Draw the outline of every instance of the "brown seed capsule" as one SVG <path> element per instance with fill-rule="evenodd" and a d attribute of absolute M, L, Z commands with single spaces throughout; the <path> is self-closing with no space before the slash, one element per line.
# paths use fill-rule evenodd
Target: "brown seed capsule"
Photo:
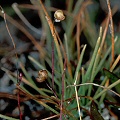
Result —
<path fill-rule="evenodd" d="M 62 10 L 57 10 L 54 14 L 55 22 L 59 22 L 65 19 L 65 17 Z"/>
<path fill-rule="evenodd" d="M 48 77 L 48 72 L 45 70 L 40 70 L 38 73 L 38 77 L 36 78 L 37 82 L 44 82 Z"/>

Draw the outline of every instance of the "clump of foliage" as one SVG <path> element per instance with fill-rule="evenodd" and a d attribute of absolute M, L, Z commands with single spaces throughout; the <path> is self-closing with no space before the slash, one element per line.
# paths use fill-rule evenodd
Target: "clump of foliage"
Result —
<path fill-rule="evenodd" d="M 39 59 L 37 60 L 33 57 L 29 55 L 28 60 L 30 61 L 36 72 L 40 71 L 40 72 L 47 71 L 46 76 L 43 76 L 39 73 L 39 76 L 35 76 L 32 78 L 25 66 L 17 55 L 17 52 L 16 55 L 17 63 L 19 64 L 22 72 L 24 74 L 19 77 L 14 73 L 5 68 L 2 68 L 10 78 L 15 83 L 18 90 L 15 96 L 19 97 L 14 100 L 20 100 L 20 105 L 26 101 L 33 100 L 38 104 L 44 107 L 44 109 L 50 113 L 48 117 L 43 119 L 67 119 L 72 120 L 83 119 L 87 116 L 94 120 L 98 119 L 103 120 L 105 116 L 101 116 L 102 110 L 101 106 L 103 103 L 110 112 L 112 108 L 116 108 L 119 106 L 118 101 L 119 100 L 115 99 L 120 97 L 120 79 L 118 75 L 116 75 L 120 70 L 118 65 L 120 60 L 119 46 L 120 44 L 120 38 L 114 35 L 114 29 L 112 19 L 112 15 L 109 1 L 107 1 L 108 9 L 108 14 L 102 24 L 99 30 L 96 29 L 94 19 L 93 21 L 94 16 L 92 16 L 89 10 L 93 3 L 90 1 L 82 1 L 78 0 L 74 5 L 72 1 L 68 2 L 67 9 L 63 11 L 66 18 L 61 21 L 57 23 L 52 21 L 54 21 L 48 11 L 54 11 L 58 10 L 54 8 L 46 9 L 50 7 L 45 7 L 41 0 L 39 1 L 31 1 L 32 5 L 18 5 L 19 8 L 27 8 L 35 9 L 38 11 L 42 26 L 42 28 L 46 34 L 41 37 L 41 42 L 36 41 L 36 39 L 22 26 L 16 21 L 8 16 L 6 16 L 6 19 L 11 22 L 23 32 L 31 41 L 34 45 L 37 51 L 37 55 L 39 55 Z M 63 30 L 64 28 L 64 34 L 60 35 L 56 28 L 56 25 L 60 25 Z M 14 119 L 3 115 L 0 113 L 0 117 L 8 119 Z M 22 112 L 21 108 L 22 107 L 18 106 L 20 113 L 24 115 L 26 111 Z M 111 33 L 107 34 L 109 24 L 111 25 L 110 29 Z M 50 4 L 49 1 L 45 1 L 46 6 Z M 32 25 L 28 25 L 30 29 L 34 30 L 33 29 Z M 85 40 L 86 44 L 85 45 L 82 36 Z M 40 114 L 36 118 L 40 119 Z M 25 85 L 29 86 L 28 90 Z M 1 94 L 2 98 L 5 94 Z M 31 93 L 34 91 L 36 93 Z M 18 81 L 15 79 L 18 78 Z M 34 115 L 37 116 L 37 113 Z M 21 19 L 23 19 L 23 15 Z M 97 111 L 100 110 L 100 112 Z"/>

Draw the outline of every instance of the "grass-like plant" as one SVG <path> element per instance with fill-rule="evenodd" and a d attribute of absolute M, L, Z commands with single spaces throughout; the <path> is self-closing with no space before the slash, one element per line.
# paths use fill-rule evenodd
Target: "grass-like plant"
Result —
<path fill-rule="evenodd" d="M 98 32 L 95 28 L 95 23 L 90 19 L 90 15 L 87 8 L 91 3 L 91 1 L 85 1 L 85 2 L 78 0 L 75 5 L 72 11 L 73 5 L 72 1 L 68 3 L 67 11 L 62 11 L 66 14 L 66 18 L 60 23 L 65 31 L 63 38 L 59 35 L 56 29 L 55 23 L 51 20 L 51 16 L 48 13 L 48 9 L 46 9 L 41 0 L 37 1 L 32 1 L 32 5 L 26 5 L 26 7 L 38 10 L 39 15 L 41 19 L 42 26 L 46 33 L 46 41 L 45 48 L 41 46 L 29 32 L 22 26 L 16 21 L 10 17 L 6 15 L 6 19 L 12 23 L 17 27 L 29 38 L 36 48 L 40 57 L 40 62 L 33 57 L 29 56 L 28 58 L 32 63 L 36 70 L 46 70 L 48 73 L 48 77 L 45 81 L 46 88 L 39 88 L 36 84 L 36 81 L 33 80 L 20 59 L 17 56 L 16 58 L 24 74 L 20 80 L 23 84 L 19 84 L 16 79 L 18 76 L 14 73 L 4 68 L 2 68 L 10 78 L 15 83 L 18 90 L 23 92 L 26 97 L 26 100 L 22 99 L 19 95 L 19 100 L 23 102 L 31 99 L 43 106 L 47 110 L 52 112 L 52 116 L 43 119 L 45 120 L 53 118 L 63 120 L 61 119 L 75 120 L 79 119 L 81 120 L 88 116 L 92 119 L 97 120 L 95 119 L 103 120 L 103 118 L 98 111 L 98 109 L 102 110 L 100 106 L 104 101 L 105 99 L 109 101 L 109 97 L 114 97 L 110 93 L 114 94 L 118 97 L 120 97 L 120 78 L 115 76 L 112 71 L 116 70 L 116 71 L 120 70 L 118 66 L 120 59 L 120 54 L 114 50 L 115 46 L 119 50 L 118 44 L 120 45 L 120 37 L 114 37 L 114 29 L 112 19 L 112 15 L 109 0 L 107 1 L 109 10 L 108 15 L 101 26 Z M 86 63 L 86 58 L 85 58 L 88 45 L 86 44 L 82 46 L 80 38 L 82 31 L 87 39 L 87 43 L 91 46 L 90 56 Z M 38 93 L 37 95 L 32 94 L 29 90 L 24 87 L 24 84 L 28 85 Z M 111 29 L 111 34 L 107 35 L 107 31 L 110 20 Z M 0 114 L 1 118 L 9 119 L 13 120 L 14 119 Z M 111 44 L 105 48 L 107 44 L 106 40 L 109 40 Z M 112 42 L 106 36 L 111 36 Z M 73 32 L 76 27 L 76 33 L 74 36 Z M 25 7 L 25 5 L 18 5 L 18 7 Z M 46 4 L 49 5 L 49 1 L 45 1 Z M 4 17 L 4 16 L 1 12 L 0 15 Z M 57 10 L 52 8 L 49 10 Z M 95 103 L 97 104 L 98 108 L 96 107 Z M 37 84 L 41 84 L 39 81 Z M 106 69 L 103 70 L 104 66 Z M 31 29 L 33 28 L 29 26 Z"/>

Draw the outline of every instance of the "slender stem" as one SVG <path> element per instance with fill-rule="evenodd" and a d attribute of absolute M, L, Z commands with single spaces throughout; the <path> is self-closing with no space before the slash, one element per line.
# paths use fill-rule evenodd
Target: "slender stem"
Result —
<path fill-rule="evenodd" d="M 107 0 L 108 9 L 109 11 L 110 24 L 110 28 L 112 39 L 111 37 L 112 43 L 112 59 L 111 66 L 114 61 L 114 29 L 113 25 L 112 14 L 110 4 L 110 0 Z"/>
<path fill-rule="evenodd" d="M 111 89 L 120 83 L 120 79 L 117 80 L 117 81 L 107 87 L 104 87 L 104 86 L 93 83 L 86 83 L 75 85 L 71 85 L 67 86 L 67 88 L 70 87 L 80 86 L 91 85 L 97 86 L 103 88 L 105 90 L 102 91 L 94 97 L 94 100 L 98 98 L 105 92 L 108 90 L 110 91 L 119 97 L 120 97 L 120 94 L 119 94 L 112 90 Z"/>
<path fill-rule="evenodd" d="M 7 24 L 6 17 L 6 15 L 4 11 L 0 5 L 0 7 L 2 11 L 5 24 L 6 28 L 12 42 L 14 50 L 15 50 L 15 56 L 17 60 L 17 66 L 16 64 L 17 71 L 17 81 L 20 86 L 20 83 L 22 79 L 22 74 L 20 74 L 20 76 L 18 76 L 19 74 L 18 67 L 18 56 L 16 50 L 16 45 L 12 36 L 10 32 L 9 28 Z M 18 107 L 20 116 L 20 120 L 22 120 L 22 115 L 20 107 L 20 90 L 17 95 L 18 99 Z M 19 79 L 18 77 L 19 77 L 21 78 Z"/>
<path fill-rule="evenodd" d="M 80 54 L 80 38 L 81 30 L 80 25 L 80 21 L 81 9 L 78 14 L 77 21 L 77 29 L 76 38 L 77 50 L 77 54 L 78 60 L 79 62 Z"/>
<path fill-rule="evenodd" d="M 20 118 L 20 120 L 22 120 L 22 112 L 20 108 L 20 90 L 18 88 L 18 95 L 17 93 L 18 101 L 18 106 Z M 17 78 L 18 80 L 18 84 L 19 86 L 22 80 L 22 73 L 19 74 L 18 72 L 17 75 L 19 75 L 19 78 Z"/>
<path fill-rule="evenodd" d="M 78 97 L 78 94 L 76 85 L 78 77 L 78 71 L 76 77 L 74 84 L 75 86 L 76 100 L 77 100 L 78 112 L 80 120 L 82 120 L 81 116 L 80 105 L 79 101 L 80 97 Z"/>
<path fill-rule="evenodd" d="M 60 112 L 60 120 L 62 120 L 63 105 L 64 98 L 65 88 L 65 80 L 64 82 L 65 77 L 65 73 L 66 69 L 67 59 L 65 59 L 64 66 L 64 70 L 62 76 L 62 95 L 61 99 Z"/>
<path fill-rule="evenodd" d="M 57 37 L 55 33 L 55 28 L 49 15 L 48 14 L 46 9 L 43 4 L 41 0 L 39 0 L 40 3 L 43 10 L 45 14 L 46 19 L 50 28 L 52 36 L 54 40 L 58 54 L 60 60 L 60 64 L 61 72 L 63 72 L 63 64 L 62 55 L 60 49 L 59 43 L 58 42 Z"/>
<path fill-rule="evenodd" d="M 54 91 L 54 42 L 52 40 L 52 87 Z"/>

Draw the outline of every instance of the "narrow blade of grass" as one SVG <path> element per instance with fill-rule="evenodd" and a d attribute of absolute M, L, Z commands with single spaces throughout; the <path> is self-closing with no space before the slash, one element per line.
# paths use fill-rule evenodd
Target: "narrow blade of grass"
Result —
<path fill-rule="evenodd" d="M 20 120 L 12 117 L 9 117 L 5 115 L 0 114 L 0 118 L 2 118 L 6 120 Z"/>

